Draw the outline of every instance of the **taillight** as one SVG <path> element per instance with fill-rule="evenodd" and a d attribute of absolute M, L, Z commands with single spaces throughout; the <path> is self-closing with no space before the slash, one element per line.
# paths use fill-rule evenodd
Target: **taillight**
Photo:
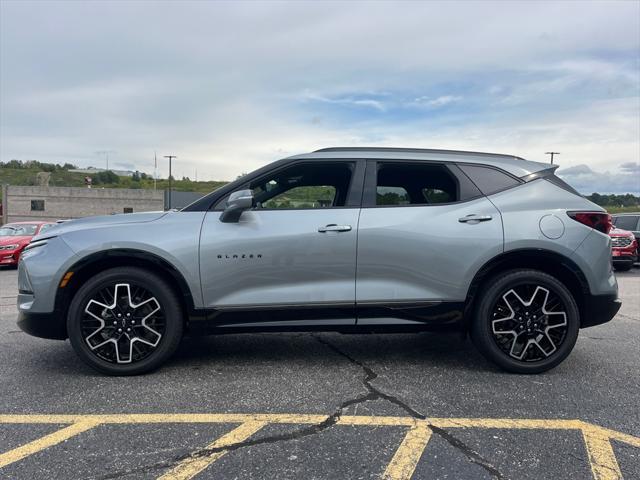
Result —
<path fill-rule="evenodd" d="M 572 212 L 567 212 L 568 216 L 577 221 L 591 228 L 593 228 L 607 235 L 613 227 L 611 215 L 605 212 L 578 212 L 574 211 Z"/>

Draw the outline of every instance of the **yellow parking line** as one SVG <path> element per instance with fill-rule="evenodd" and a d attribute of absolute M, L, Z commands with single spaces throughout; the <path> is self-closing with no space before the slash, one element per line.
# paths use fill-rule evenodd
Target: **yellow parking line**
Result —
<path fill-rule="evenodd" d="M 158 480 L 188 480 L 192 478 L 218 459 L 227 453 L 227 450 L 221 450 L 208 455 L 193 455 L 184 460 L 173 469 L 158 478 Z M 268 423 L 264 422 L 250 421 L 243 424 L 209 444 L 205 449 L 215 449 L 231 445 L 245 440 L 262 428 Z"/>
<path fill-rule="evenodd" d="M 608 436 L 610 440 L 614 440 L 626 443 L 637 448 L 640 448 L 640 438 L 627 434 L 613 430 L 608 429 L 601 427 L 595 426 L 591 424 L 585 423 L 586 427 L 595 428 L 601 431 Z"/>
<path fill-rule="evenodd" d="M 0 468 L 4 467 L 8 465 L 56 444 L 60 443 L 72 437 L 88 430 L 96 426 L 100 423 L 92 420 L 83 420 L 44 436 L 0 455 Z"/>
<path fill-rule="evenodd" d="M 613 450 L 609 437 L 602 429 L 595 427 L 589 425 L 582 429 L 583 438 L 585 443 L 594 480 L 618 480 L 623 478 Z"/>
<path fill-rule="evenodd" d="M 77 421 L 94 419 L 96 417 L 92 415 L 59 415 L 55 414 L 51 415 L 43 414 L 5 414 L 0 416 L 0 424 L 23 424 L 21 423 L 30 424 L 69 424 Z"/>
<path fill-rule="evenodd" d="M 383 480 L 410 480 L 415 469 L 432 434 L 432 430 L 425 421 L 418 421 L 415 426 L 410 428 L 382 476 Z"/>
<path fill-rule="evenodd" d="M 426 420 L 417 420 L 411 417 L 373 416 L 340 416 L 336 424 L 356 426 L 406 426 L 409 430 L 384 473 L 386 479 L 410 479 L 432 434 L 431 427 L 449 428 L 537 429 L 546 430 L 576 430 L 582 433 L 594 480 L 616 480 L 622 477 L 611 443 L 612 439 L 640 448 L 640 438 L 578 420 L 548 419 L 468 418 L 430 418 Z M 228 423 L 242 424 L 207 447 L 217 449 L 245 439 L 267 424 L 318 424 L 328 419 L 328 415 L 284 414 L 179 414 L 50 415 L 0 415 L 0 424 L 72 424 L 67 427 L 10 451 L 0 455 L 0 468 L 67 439 L 100 424 Z M 194 454 L 162 477 L 164 480 L 189 479 L 225 454 L 225 449 L 210 455 Z"/>
<path fill-rule="evenodd" d="M 429 423 L 440 428 L 483 428 L 508 429 L 580 429 L 585 425 L 590 425 L 578 420 L 533 419 L 503 419 L 481 418 L 430 418 Z"/>

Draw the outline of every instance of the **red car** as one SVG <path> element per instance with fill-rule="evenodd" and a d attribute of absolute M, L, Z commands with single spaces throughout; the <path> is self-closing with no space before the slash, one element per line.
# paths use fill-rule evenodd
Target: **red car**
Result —
<path fill-rule="evenodd" d="M 55 225 L 55 223 L 38 221 L 31 222 L 16 222 L 3 225 L 0 229 L 0 266 L 4 265 L 17 266 L 22 251 L 34 236 Z"/>
<path fill-rule="evenodd" d="M 637 260 L 637 254 L 638 244 L 633 232 L 628 231 L 616 228 L 613 228 L 609 233 L 612 240 L 612 259 L 614 268 L 619 271 L 627 271 L 631 269 L 633 265 Z"/>

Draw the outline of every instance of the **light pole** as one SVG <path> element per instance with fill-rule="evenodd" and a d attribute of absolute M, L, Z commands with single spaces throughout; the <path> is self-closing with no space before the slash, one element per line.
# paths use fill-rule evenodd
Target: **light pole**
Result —
<path fill-rule="evenodd" d="M 545 152 L 546 155 L 550 155 L 551 157 L 551 163 L 553 166 L 554 155 L 556 155 L 560 154 L 560 152 L 556 152 L 550 151 L 552 152 Z"/>
<path fill-rule="evenodd" d="M 100 151 L 96 151 L 95 153 L 99 155 L 104 155 L 106 160 L 106 171 L 109 171 L 109 154 L 111 153 L 115 153 L 115 151 L 111 150 L 102 150 Z"/>
<path fill-rule="evenodd" d="M 163 157 L 169 159 L 169 182 L 168 203 L 168 210 L 171 210 L 171 204 L 172 196 L 171 198 L 172 184 L 172 159 L 177 158 L 177 156 L 173 155 L 168 155 Z"/>

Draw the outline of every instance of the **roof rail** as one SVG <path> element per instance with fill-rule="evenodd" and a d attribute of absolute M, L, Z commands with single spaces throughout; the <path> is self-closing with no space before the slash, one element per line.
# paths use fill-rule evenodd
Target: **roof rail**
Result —
<path fill-rule="evenodd" d="M 316 150 L 312 153 L 323 152 L 358 151 L 389 152 L 422 153 L 456 154 L 459 155 L 473 155 L 499 157 L 507 157 L 513 159 L 518 159 L 523 160 L 522 158 L 514 155 L 483 152 L 453 150 L 439 149 L 408 148 L 388 147 L 329 147 Z"/>

